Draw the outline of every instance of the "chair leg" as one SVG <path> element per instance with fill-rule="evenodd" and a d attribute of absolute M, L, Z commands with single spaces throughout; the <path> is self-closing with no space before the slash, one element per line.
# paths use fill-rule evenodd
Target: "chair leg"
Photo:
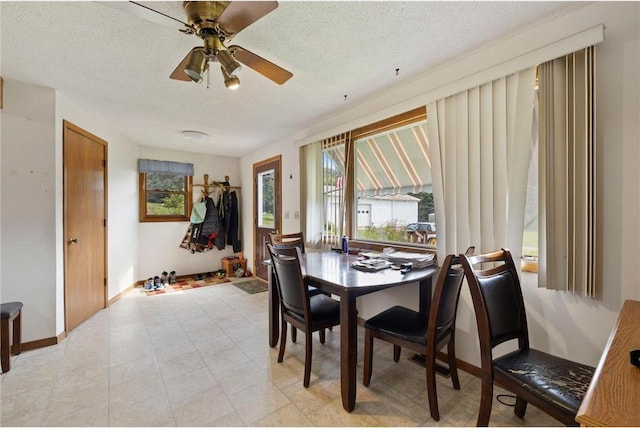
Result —
<path fill-rule="evenodd" d="M 364 351 L 364 360 L 363 381 L 363 385 L 368 387 L 369 386 L 372 374 L 372 366 L 373 338 L 369 330 L 365 328 Z"/>
<path fill-rule="evenodd" d="M 393 357 L 395 362 L 399 362 L 401 351 L 401 347 L 397 345 L 393 345 Z"/>
<path fill-rule="evenodd" d="M 310 332 L 307 334 L 305 334 L 305 369 L 304 376 L 303 385 L 306 389 L 309 385 L 310 381 L 310 377 L 312 357 L 312 336 Z"/>
<path fill-rule="evenodd" d="M 448 362 L 452 383 L 455 390 L 460 390 L 460 385 L 457 368 L 457 363 L 455 353 L 455 339 L 456 338 L 452 337 L 448 344 Z"/>
<path fill-rule="evenodd" d="M 278 358 L 278 363 L 281 363 L 283 360 L 286 344 L 287 338 L 287 324 L 283 317 L 282 319 L 281 317 L 281 325 L 280 346 Z"/>
<path fill-rule="evenodd" d="M 477 426 L 487 426 L 490 418 L 492 408 L 493 394 L 493 380 L 492 376 L 483 376 L 482 381 L 481 398 L 478 418 L 477 422 Z"/>
<path fill-rule="evenodd" d="M 9 325 L 9 320 L 4 318 L 1 322 L 1 327 L 0 332 L 1 336 L 0 349 L 1 364 L 2 372 L 5 373 L 10 370 L 10 356 Z"/>
<path fill-rule="evenodd" d="M 297 339 L 297 331 L 296 327 L 292 326 L 291 335 L 293 344 L 294 343 L 296 343 Z"/>
<path fill-rule="evenodd" d="M 321 344 L 325 344 L 326 338 L 325 329 L 321 329 L 320 331 L 319 329 L 319 336 L 320 342 Z"/>
<path fill-rule="evenodd" d="M 13 322 L 13 344 L 11 349 L 13 354 L 17 355 L 21 353 L 21 311 L 20 309 L 17 315 Z"/>
<path fill-rule="evenodd" d="M 523 418 L 525 415 L 526 410 L 527 406 L 527 402 L 522 398 L 518 395 L 516 398 L 515 408 L 514 406 L 514 412 L 519 418 Z"/>
<path fill-rule="evenodd" d="M 426 355 L 426 371 L 426 378 L 428 401 L 431 416 L 435 421 L 439 421 L 439 412 L 437 398 L 436 382 L 435 363 L 435 350 L 429 349 Z"/>

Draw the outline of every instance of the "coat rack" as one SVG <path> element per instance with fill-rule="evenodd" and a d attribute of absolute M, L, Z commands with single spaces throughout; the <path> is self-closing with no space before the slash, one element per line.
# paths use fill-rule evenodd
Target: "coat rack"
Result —
<path fill-rule="evenodd" d="M 193 187 L 203 187 L 202 192 L 202 197 L 205 198 L 209 197 L 211 188 L 221 188 L 228 191 L 234 189 L 240 190 L 242 188 L 239 186 L 231 186 L 229 183 L 229 176 L 225 176 L 224 182 L 220 182 L 216 181 L 209 182 L 209 175 L 204 173 L 204 184 L 194 184 Z"/>

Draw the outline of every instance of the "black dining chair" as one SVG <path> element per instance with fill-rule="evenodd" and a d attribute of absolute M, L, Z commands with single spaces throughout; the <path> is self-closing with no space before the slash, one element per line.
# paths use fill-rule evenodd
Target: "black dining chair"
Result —
<path fill-rule="evenodd" d="M 287 323 L 305 333 L 305 368 L 303 386 L 309 387 L 311 369 L 312 353 L 312 333 L 319 330 L 321 343 L 325 342 L 325 329 L 340 324 L 340 302 L 322 294 L 318 294 L 311 296 L 303 275 L 301 264 L 302 254 L 300 248 L 274 248 L 271 244 L 267 244 L 276 278 L 280 302 L 281 328 L 280 345 L 278 359 L 279 363 L 283 361 L 287 338 Z"/>
<path fill-rule="evenodd" d="M 281 249 L 282 248 L 300 248 L 302 254 L 305 254 L 305 244 L 303 232 L 297 232 L 295 233 L 286 234 L 270 233 L 268 236 L 270 244 L 275 248 Z M 313 286 L 309 286 L 309 292 L 310 296 L 318 294 L 324 294 L 330 297 L 330 293 L 324 292 Z M 291 337 L 294 344 L 297 340 L 297 331 L 295 327 L 292 327 Z M 320 334 L 323 338 L 325 334 Z M 324 339 L 321 342 L 324 343 Z"/>
<path fill-rule="evenodd" d="M 304 236 L 302 232 L 295 232 L 297 233 L 284 234 L 272 233 L 268 234 L 270 243 L 274 248 L 281 248 L 296 247 L 300 248 L 302 253 L 305 254 L 305 249 Z"/>
<path fill-rule="evenodd" d="M 426 377 L 428 401 L 431 415 L 434 420 L 439 420 L 436 386 L 436 353 L 447 345 L 447 360 L 454 389 L 460 390 L 455 353 L 455 325 L 458 302 L 464 273 L 456 256 L 448 254 L 440 269 L 428 315 L 402 306 L 394 306 L 365 321 L 365 339 L 363 385 L 369 386 L 372 375 L 373 345 L 374 338 L 394 344 L 394 360 L 398 363 L 402 347 L 425 355 Z M 472 247 L 467 252 L 472 253 Z"/>
<path fill-rule="evenodd" d="M 486 426 L 490 419 L 493 397 L 493 383 L 497 384 L 516 395 L 514 414 L 523 419 L 528 402 L 566 425 L 577 425 L 575 417 L 595 371 L 593 367 L 555 356 L 530 347 L 525 306 L 517 270 L 509 249 L 502 250 L 474 256 L 460 256 L 470 289 L 477 321 L 480 347 L 482 385 L 480 407 L 477 426 Z M 518 349 L 495 358 L 492 351 L 497 345 L 517 339 Z"/>

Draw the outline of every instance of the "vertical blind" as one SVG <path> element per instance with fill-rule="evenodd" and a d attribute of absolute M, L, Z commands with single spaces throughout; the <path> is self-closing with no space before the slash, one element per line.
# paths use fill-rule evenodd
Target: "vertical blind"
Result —
<path fill-rule="evenodd" d="M 345 132 L 334 136 L 321 141 L 323 157 L 323 185 L 324 203 L 323 244 L 330 245 L 338 245 L 340 241 L 340 237 L 345 233 L 345 218 L 346 210 L 345 206 L 346 190 L 346 180 L 350 179 L 349 168 L 347 158 L 349 154 L 347 150 L 350 137 L 350 132 Z"/>
<path fill-rule="evenodd" d="M 597 278 L 596 203 L 595 181 L 596 176 L 595 137 L 595 45 L 539 65 L 539 155 L 540 163 L 539 186 L 540 197 L 539 214 L 540 239 L 539 246 L 539 286 L 559 290 L 564 290 L 595 297 Z"/>
<path fill-rule="evenodd" d="M 515 257 L 519 257 L 524 223 L 524 208 L 531 141 L 531 135 L 535 86 L 535 69 L 531 68 L 427 104 L 427 124 L 430 140 L 435 208 L 438 221 L 437 257 L 442 258 L 447 254 L 459 254 L 471 245 L 480 252 L 492 251 L 501 247 L 512 248 Z"/>

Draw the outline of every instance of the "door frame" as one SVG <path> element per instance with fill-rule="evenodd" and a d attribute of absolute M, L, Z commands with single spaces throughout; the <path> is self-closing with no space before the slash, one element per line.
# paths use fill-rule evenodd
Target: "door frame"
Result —
<path fill-rule="evenodd" d="M 67 120 L 63 120 L 63 142 L 62 146 L 63 154 L 62 159 L 63 181 L 63 273 L 64 320 L 65 326 L 65 334 L 69 333 L 68 328 L 67 300 L 66 296 L 67 290 L 67 278 L 68 248 L 66 244 L 68 237 L 68 219 L 67 215 L 69 208 L 69 202 L 67 196 L 67 166 L 65 162 L 65 156 L 66 152 L 65 140 L 69 131 L 75 132 L 96 143 L 103 146 L 104 154 L 103 183 L 104 189 L 103 202 L 104 210 L 103 214 L 104 222 L 104 240 L 103 260 L 104 268 L 103 308 L 109 307 L 108 292 L 108 191 L 108 143 L 104 140 L 92 134 Z"/>
<path fill-rule="evenodd" d="M 260 251 L 258 251 L 260 245 L 258 233 L 257 199 L 258 194 L 257 189 L 258 184 L 256 179 L 257 171 L 259 168 L 271 163 L 277 163 L 277 174 L 276 174 L 274 191 L 275 195 L 275 206 L 276 216 L 274 216 L 275 230 L 281 233 L 282 223 L 282 155 L 277 155 L 270 158 L 257 162 L 253 164 L 253 217 L 253 260 L 254 271 L 257 277 L 258 265 L 263 262 L 259 259 Z"/>

